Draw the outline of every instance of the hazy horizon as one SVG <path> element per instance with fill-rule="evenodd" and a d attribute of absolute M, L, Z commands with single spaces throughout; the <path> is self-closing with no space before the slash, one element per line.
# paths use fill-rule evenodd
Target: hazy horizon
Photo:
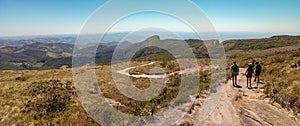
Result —
<path fill-rule="evenodd" d="M 106 43 L 111 42 L 121 42 L 119 41 L 125 38 L 125 40 L 123 41 L 134 42 L 132 43 L 140 42 L 151 36 L 156 35 L 160 36 L 161 39 L 178 39 L 182 40 L 191 39 L 201 39 L 197 34 L 190 32 L 174 32 L 170 33 L 166 32 L 161 32 L 149 31 L 139 32 L 132 35 L 129 34 L 132 32 L 127 31 L 129 32 L 113 32 L 104 34 L 107 36 L 102 40 Z M 282 35 L 299 36 L 300 34 L 300 33 L 283 33 L 277 32 L 278 33 L 257 32 L 218 32 L 220 42 L 227 40 L 242 39 L 253 39 L 268 38 L 273 36 Z M 43 35 L 34 35 L 14 36 L 0 36 L 0 39 L 27 39 L 46 38 L 69 37 L 71 37 L 77 38 L 79 34 L 45 34 Z M 95 34 L 97 33 L 93 34 L 86 34 L 87 38 L 98 38 L 101 33 Z M 216 37 L 211 37 L 212 40 Z M 129 35 L 127 38 L 125 37 Z M 211 39 L 207 39 L 205 40 L 209 40 Z"/>

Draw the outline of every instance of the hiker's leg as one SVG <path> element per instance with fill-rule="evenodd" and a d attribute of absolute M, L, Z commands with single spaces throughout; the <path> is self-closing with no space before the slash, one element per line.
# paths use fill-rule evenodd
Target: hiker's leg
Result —
<path fill-rule="evenodd" d="M 248 87 L 248 77 L 246 77 L 247 89 Z"/>
<path fill-rule="evenodd" d="M 260 82 L 260 77 L 258 75 L 257 79 L 258 78 L 257 82 Z"/>
<path fill-rule="evenodd" d="M 235 75 L 235 83 L 237 86 L 237 75 Z"/>
<path fill-rule="evenodd" d="M 251 87 L 250 82 L 251 84 L 249 77 L 247 79 L 247 85 L 249 86 L 246 86 L 250 88 Z"/>
<path fill-rule="evenodd" d="M 232 75 L 232 82 L 233 86 L 235 86 L 234 83 L 235 85 L 234 80 L 234 75 Z"/>
<path fill-rule="evenodd" d="M 249 77 L 249 79 L 250 89 L 252 86 L 251 85 L 252 77 Z"/>
<path fill-rule="evenodd" d="M 251 89 L 252 88 L 251 83 L 251 77 L 248 78 L 248 84 L 249 82 L 248 86 L 249 84 L 249 89 Z"/>

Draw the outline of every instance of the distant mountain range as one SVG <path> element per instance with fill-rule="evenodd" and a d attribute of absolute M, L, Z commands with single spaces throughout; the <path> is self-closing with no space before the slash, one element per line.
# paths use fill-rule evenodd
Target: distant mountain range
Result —
<path fill-rule="evenodd" d="M 75 38 L 69 37 L 62 37 L 58 38 L 41 38 L 22 40 L 0 40 L 0 69 L 49 69 L 58 68 L 64 65 L 71 67 L 72 65 L 72 57 L 74 46 Z M 225 49 L 228 52 L 236 50 L 244 51 L 251 50 L 264 50 L 274 48 L 289 46 L 299 46 L 300 40 L 300 36 L 274 36 L 270 38 L 258 39 L 228 40 L 223 42 Z M 110 63 L 114 52 L 119 43 L 124 50 L 129 50 L 132 48 L 138 47 L 148 42 L 149 38 L 144 41 L 137 43 L 126 42 L 120 43 L 116 42 L 108 43 L 101 43 L 98 47 L 95 59 L 97 63 Z M 174 57 L 168 52 L 157 47 L 147 47 L 135 53 L 133 59 L 138 60 L 155 59 L 153 60 L 174 59 Z M 190 48 L 194 53 L 197 58 L 208 58 L 209 56 L 204 41 L 196 39 L 188 39 L 184 41 L 186 41 Z M 85 51 L 83 50 L 89 51 L 91 47 L 96 45 L 86 45 L 85 47 L 79 50 Z M 157 37 L 157 39 L 161 39 L 157 36 L 151 36 L 153 37 Z"/>
<path fill-rule="evenodd" d="M 75 37 L 46 37 L 44 38 L 40 38 L 24 39 L 20 39 L 16 38 L 12 39 L 3 38 L 5 39 L 0 39 L 0 47 L 5 47 L 9 46 L 16 47 L 22 47 L 22 46 L 31 44 L 36 43 L 60 43 L 75 44 L 73 43 L 77 40 L 76 39 Z"/>
<path fill-rule="evenodd" d="M 159 35 L 161 39 L 177 39 L 182 40 L 193 39 L 208 40 L 217 39 L 221 42 L 228 40 L 244 39 L 248 39 L 267 38 L 278 35 L 293 35 L 291 36 L 299 35 L 299 33 L 282 33 L 250 32 L 229 32 L 207 33 L 200 33 L 204 37 L 202 38 L 198 35 L 194 33 L 188 32 L 175 32 L 169 33 L 171 32 L 157 31 L 141 31 L 136 33 L 126 32 L 121 32 L 102 34 L 97 34 L 79 35 L 84 38 L 83 44 L 85 40 L 86 41 L 92 41 L 99 42 L 99 36 L 104 35 L 103 40 L 102 38 L 101 43 L 115 43 L 122 42 L 126 41 L 134 43 L 140 42 L 146 39 L 150 36 Z M 46 35 L 24 36 L 0 36 L 0 47 L 11 46 L 20 47 L 27 44 L 37 43 L 63 43 L 74 44 L 78 35 L 74 34 L 64 35 Z"/>

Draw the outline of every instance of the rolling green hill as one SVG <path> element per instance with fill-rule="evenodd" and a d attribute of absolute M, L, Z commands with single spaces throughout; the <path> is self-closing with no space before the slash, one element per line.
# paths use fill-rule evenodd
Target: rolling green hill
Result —
<path fill-rule="evenodd" d="M 299 45 L 300 36 L 274 36 L 270 38 L 258 39 L 254 39 L 236 40 L 230 40 L 223 42 L 224 46 L 225 47 L 227 51 L 234 50 L 246 50 L 244 51 L 251 50 L 260 50 L 274 48 L 283 47 L 288 46 Z"/>

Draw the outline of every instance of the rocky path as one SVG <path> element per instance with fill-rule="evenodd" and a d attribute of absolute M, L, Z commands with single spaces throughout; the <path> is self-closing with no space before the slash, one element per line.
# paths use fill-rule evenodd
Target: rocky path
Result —
<path fill-rule="evenodd" d="M 275 104 L 271 105 L 270 101 L 268 99 L 264 99 L 261 97 L 263 94 L 262 89 L 259 88 L 264 85 L 255 83 L 252 85 L 256 88 L 251 90 L 250 90 L 246 88 L 246 77 L 240 75 L 239 78 L 239 83 L 244 87 L 240 89 L 238 89 L 237 95 L 233 99 L 237 100 L 236 104 L 235 105 L 238 112 L 240 116 L 241 123 L 244 125 L 250 125 L 248 126 L 257 125 L 262 125 L 267 126 L 269 125 L 274 126 L 272 125 L 279 126 L 300 126 L 300 122 L 297 118 L 293 116 L 293 114 L 285 109 L 281 108 L 280 105 Z M 241 73 L 242 71 L 244 73 L 246 69 L 241 69 Z M 228 85 L 229 87 L 229 82 Z"/>
<path fill-rule="evenodd" d="M 205 121 L 199 122 L 198 119 L 192 117 L 197 117 L 202 104 L 198 104 L 198 107 L 194 107 L 194 109 L 191 114 L 186 117 L 182 122 L 181 120 L 181 125 L 193 125 L 225 126 L 274 126 L 300 126 L 299 120 L 286 110 L 277 105 L 271 105 L 269 100 L 261 98 L 263 94 L 260 88 L 264 85 L 253 83 L 252 85 L 255 89 L 247 89 L 246 82 L 246 77 L 241 73 L 245 73 L 245 69 L 240 69 L 240 74 L 238 77 L 238 84 L 243 88 L 233 88 L 231 80 L 227 82 L 225 90 L 217 106 L 207 119 Z M 199 99 L 197 100 L 203 101 L 203 99 Z"/>

